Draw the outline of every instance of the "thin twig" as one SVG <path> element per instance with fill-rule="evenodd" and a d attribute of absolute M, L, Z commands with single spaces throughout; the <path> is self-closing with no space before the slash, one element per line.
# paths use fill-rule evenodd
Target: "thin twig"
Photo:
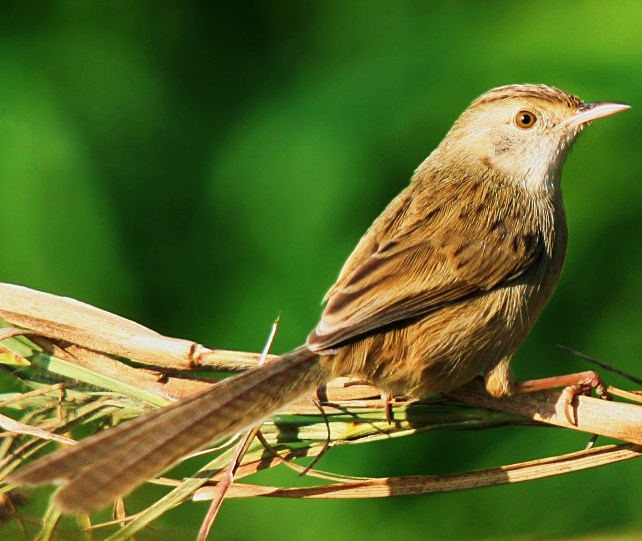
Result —
<path fill-rule="evenodd" d="M 252 441 L 260 431 L 260 426 L 250 429 L 237 446 L 229 466 L 225 470 L 224 476 L 219 482 L 217 486 L 217 495 L 213 500 L 202 523 L 197 536 L 197 541 L 205 541 L 215 520 L 223 500 L 227 491 L 233 483 L 235 474 Z M 269 335 L 259 360 L 259 367 L 264 364 L 270 348 L 272 344 L 278 328 L 278 318 L 273 324 Z"/>
<path fill-rule="evenodd" d="M 642 379 L 637 377 L 614 366 L 592 357 L 566 346 L 557 343 L 557 347 L 577 357 L 596 365 L 609 371 L 617 374 L 639 385 L 642 385 Z"/>

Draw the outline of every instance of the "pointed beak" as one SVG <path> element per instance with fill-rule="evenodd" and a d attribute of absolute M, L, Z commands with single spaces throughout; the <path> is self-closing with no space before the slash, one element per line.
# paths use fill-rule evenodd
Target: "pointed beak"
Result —
<path fill-rule="evenodd" d="M 622 103 L 612 102 L 599 102 L 597 103 L 588 103 L 580 105 L 573 116 L 562 122 L 559 127 L 569 128 L 573 129 L 587 124 L 594 120 L 616 114 L 626 110 L 631 106 Z"/>

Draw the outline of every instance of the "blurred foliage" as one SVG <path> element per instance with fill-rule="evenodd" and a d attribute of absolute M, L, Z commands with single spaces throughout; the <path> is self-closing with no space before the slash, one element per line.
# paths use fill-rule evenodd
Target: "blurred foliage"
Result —
<path fill-rule="evenodd" d="M 575 2 L 429 2 L 249 1 L 238 3 L 67 0 L 31 2 L 4 1 L 0 26 L 0 189 L 1 219 L 0 279 L 80 299 L 134 319 L 164 333 L 224 348 L 260 350 L 275 316 L 282 317 L 275 352 L 299 345 L 318 318 L 320 299 L 362 232 L 395 194 L 472 99 L 493 86 L 516 82 L 546 82 L 592 100 L 614 100 L 642 104 L 642 3 L 632 0 L 610 5 L 598 0 Z M 560 342 L 640 375 L 642 272 L 642 203 L 639 108 L 596 124 L 583 134 L 565 168 L 564 183 L 571 237 L 565 273 L 556 295 L 514 362 L 519 378 L 565 373 L 588 367 L 554 347 Z M 284 539 L 327 539 L 555 539 L 579 534 L 642 531 L 640 463 L 634 462 L 526 484 L 463 493 L 383 501 L 331 502 L 264 500 L 226 502 L 215 528 L 214 539 Z M 331 451 L 319 466 L 357 475 L 419 474 L 480 468 L 579 449 L 586 438 L 548 429 L 522 431 L 516 428 L 434 435 Z M 191 503 L 158 524 L 151 538 L 192 539 L 207 506 Z"/>

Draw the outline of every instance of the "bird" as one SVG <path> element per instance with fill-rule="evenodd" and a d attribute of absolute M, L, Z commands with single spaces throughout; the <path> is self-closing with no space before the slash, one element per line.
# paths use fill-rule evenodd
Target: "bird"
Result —
<path fill-rule="evenodd" d="M 53 502 L 62 512 L 82 512 L 102 507 L 207 444 L 260 424 L 274 412 L 337 376 L 356 376 L 396 395 L 417 399 L 454 390 L 483 373 L 486 391 L 495 397 L 506 397 L 519 390 L 510 368 L 510 359 L 527 336 L 553 292 L 562 271 L 567 243 L 567 227 L 560 183 L 562 166 L 578 134 L 592 121 L 624 111 L 630 106 L 615 102 L 586 103 L 561 89 L 541 84 L 513 84 L 492 89 L 470 103 L 441 142 L 415 170 L 408 186 L 390 203 L 364 234 L 326 295 L 320 321 L 300 347 L 258 367 L 221 382 L 204 391 L 90 437 L 70 447 L 45 456 L 13 472 L 9 482 L 31 485 L 62 481 Z"/>

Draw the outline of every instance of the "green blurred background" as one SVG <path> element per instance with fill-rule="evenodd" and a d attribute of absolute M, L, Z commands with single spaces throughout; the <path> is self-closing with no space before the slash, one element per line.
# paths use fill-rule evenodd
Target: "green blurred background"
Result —
<path fill-rule="evenodd" d="M 639 128 L 642 99 L 642 2 L 481 2 L 254 1 L 238 2 L 71 1 L 3 2 L 0 19 L 0 185 L 1 223 L 0 279 L 80 299 L 138 321 L 161 332 L 222 348 L 260 350 L 275 316 L 282 319 L 274 350 L 280 353 L 301 343 L 319 315 L 321 298 L 361 234 L 391 198 L 405 186 L 411 174 L 473 98 L 493 86 L 517 82 L 542 82 L 559 86 L 589 101 L 616 100 L 633 104 L 631 112 L 599 122 L 582 135 L 565 167 L 564 186 L 571 237 L 566 269 L 556 295 L 513 364 L 520 379 L 586 370 L 588 366 L 554 347 L 563 343 L 640 375 L 642 277 L 642 163 Z M 226 501 L 211 537 L 232 540 L 549 539 L 616 534 L 642 536 L 642 462 L 633 462 L 520 485 L 460 493 L 391 500 L 323 502 L 258 499 Z M 431 434 L 411 439 L 332 450 L 319 467 L 343 473 L 375 476 L 458 472 L 580 450 L 588 437 L 551 429 L 513 428 L 466 433 Z M 189 503 L 156 524 L 148 539 L 193 539 L 207 505 Z M 607 375 L 609 383 L 627 385 L 615 376 Z"/>

